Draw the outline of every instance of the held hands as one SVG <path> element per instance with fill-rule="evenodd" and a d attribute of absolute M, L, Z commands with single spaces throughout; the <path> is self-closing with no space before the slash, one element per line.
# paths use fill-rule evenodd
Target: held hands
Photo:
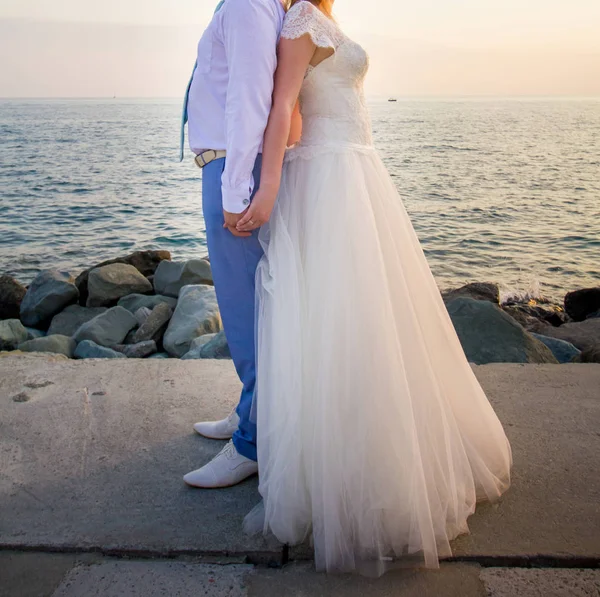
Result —
<path fill-rule="evenodd" d="M 247 210 L 241 213 L 233 213 L 223 210 L 224 218 L 224 223 L 223 227 L 229 230 L 234 236 L 241 237 L 248 237 L 251 235 L 250 232 L 244 232 L 238 231 L 236 227 L 238 223 L 247 212 Z"/>
<path fill-rule="evenodd" d="M 277 190 L 261 186 L 256 193 L 250 205 L 246 211 L 241 214 L 243 217 L 237 221 L 236 228 L 238 233 L 249 233 L 253 230 L 258 228 L 269 221 L 275 202 L 277 195 Z"/>

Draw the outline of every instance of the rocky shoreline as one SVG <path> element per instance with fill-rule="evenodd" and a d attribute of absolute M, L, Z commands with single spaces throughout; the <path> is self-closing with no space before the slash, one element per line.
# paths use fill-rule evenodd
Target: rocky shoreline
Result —
<path fill-rule="evenodd" d="M 9 275 L 0 275 L 0 356 L 27 353 L 54 353 L 63 358 L 178 358 L 183 359 L 230 358 L 215 294 L 209 260 L 205 258 L 180 262 L 172 261 L 169 251 L 139 251 L 94 265 L 74 277 L 69 273 L 53 269 L 41 271 L 27 288 Z M 490 282 L 474 282 L 456 289 L 441 291 L 445 304 L 469 361 L 478 364 L 494 362 L 539 363 L 600 362 L 600 287 L 575 290 L 566 294 L 562 305 L 552 304 L 542 299 L 500 302 L 498 285 Z"/>

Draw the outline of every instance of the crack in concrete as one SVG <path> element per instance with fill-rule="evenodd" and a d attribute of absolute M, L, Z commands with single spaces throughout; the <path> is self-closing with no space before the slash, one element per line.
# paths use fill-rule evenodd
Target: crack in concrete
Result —
<path fill-rule="evenodd" d="M 289 557 L 289 549 L 287 545 L 282 546 L 281 551 L 251 551 L 247 552 L 202 550 L 190 548 L 184 549 L 113 548 L 98 546 L 81 547 L 73 545 L 27 545 L 7 543 L 0 545 L 0 551 L 75 554 L 97 554 L 102 556 L 120 558 L 134 558 L 161 561 L 171 561 L 189 557 L 205 559 L 223 558 L 240 560 L 251 565 L 281 566 L 293 562 L 312 561 L 309 559 L 295 559 Z M 484 568 L 492 567 L 525 568 L 594 569 L 600 568 L 600 556 L 561 556 L 546 554 L 520 555 L 500 556 L 486 555 L 458 556 L 441 559 L 440 563 L 448 564 L 455 563 L 466 563 L 477 564 Z"/>

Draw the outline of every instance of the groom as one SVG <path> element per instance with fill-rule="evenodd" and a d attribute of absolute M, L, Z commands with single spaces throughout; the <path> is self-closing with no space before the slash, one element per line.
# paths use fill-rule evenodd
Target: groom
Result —
<path fill-rule="evenodd" d="M 232 358 L 243 387 L 237 408 L 225 420 L 197 423 L 193 428 L 202 435 L 217 439 L 232 439 L 212 461 L 184 476 L 184 481 L 190 486 L 210 488 L 232 486 L 258 471 L 256 449 L 256 424 L 249 419 L 255 385 L 255 271 L 262 254 L 257 229 L 250 233 L 239 232 L 236 228 L 259 184 L 262 142 L 271 106 L 274 72 L 277 64 L 276 46 L 283 23 L 284 9 L 280 0 L 221 0 L 198 45 L 197 61 L 186 93 L 182 126 L 180 156 L 183 160 L 184 125 L 188 122 L 189 145 L 202 172 L 202 200 L 208 247 L 217 299 Z"/>

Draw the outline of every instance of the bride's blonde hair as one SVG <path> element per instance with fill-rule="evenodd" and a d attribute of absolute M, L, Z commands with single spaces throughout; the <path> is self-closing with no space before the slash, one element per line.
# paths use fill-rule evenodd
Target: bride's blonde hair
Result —
<path fill-rule="evenodd" d="M 332 18 L 333 0 L 284 0 L 284 5 L 286 12 L 294 5 L 298 2 L 303 1 L 310 1 L 314 5 L 318 7 L 321 11 L 329 17 Z"/>

